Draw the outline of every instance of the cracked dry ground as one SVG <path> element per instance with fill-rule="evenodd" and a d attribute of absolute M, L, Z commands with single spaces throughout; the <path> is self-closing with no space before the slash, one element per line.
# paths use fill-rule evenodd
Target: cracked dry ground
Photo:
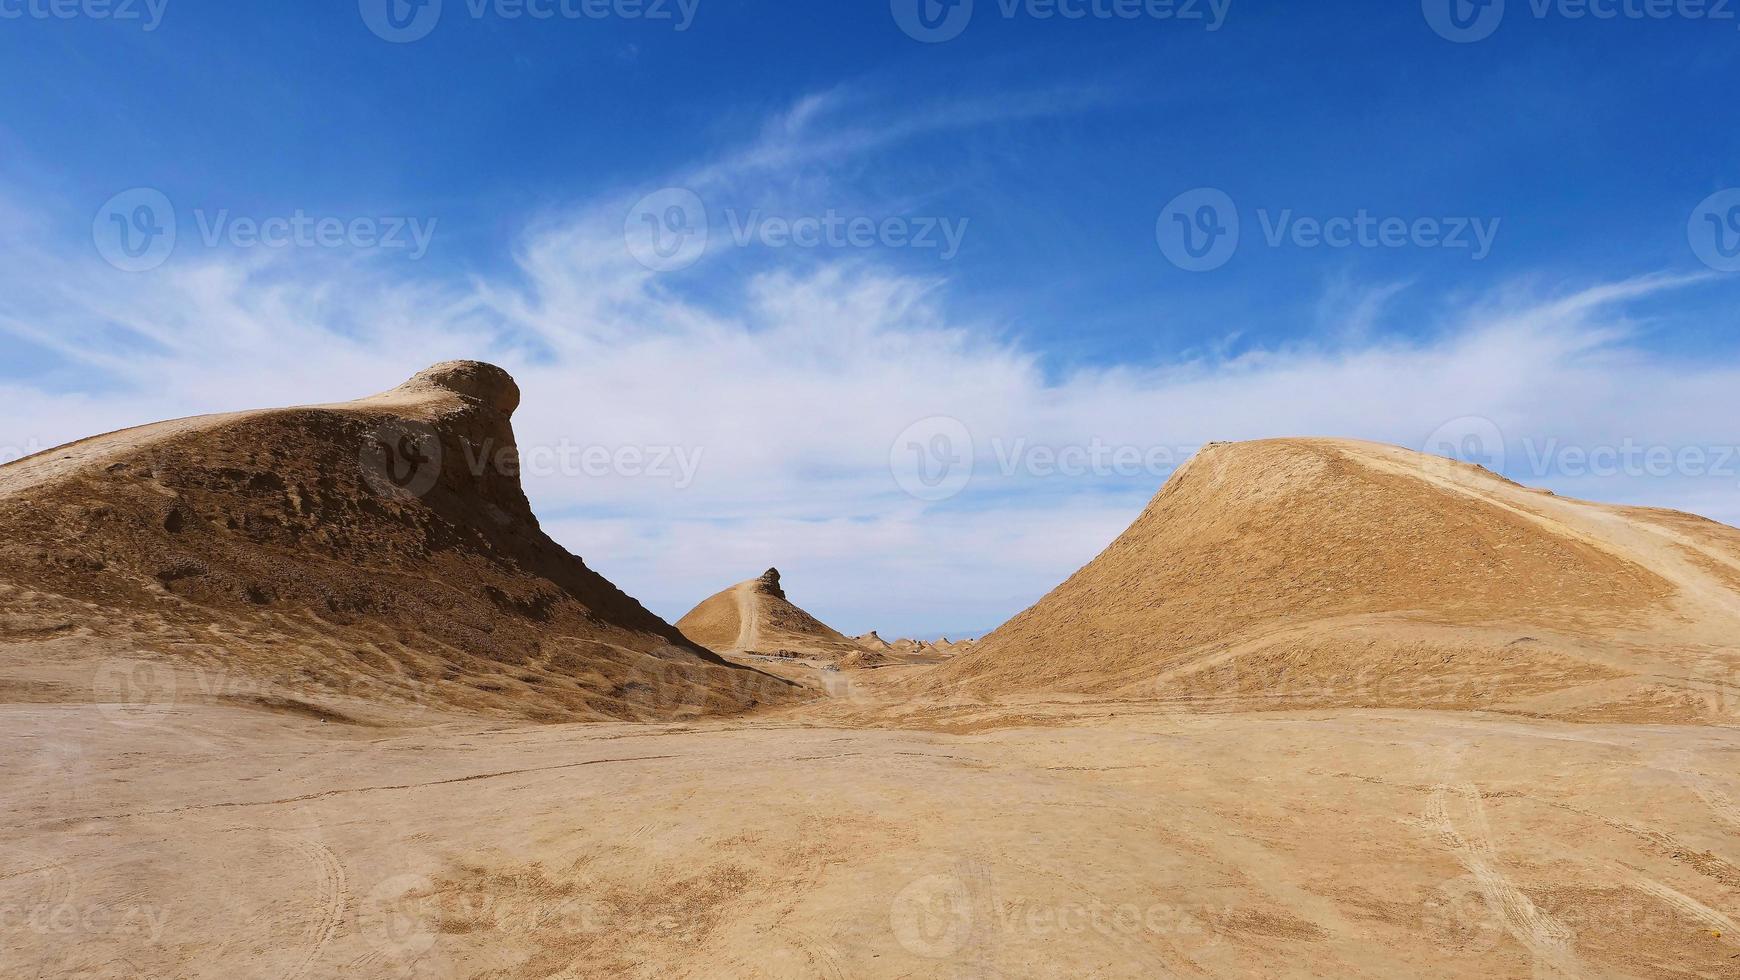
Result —
<path fill-rule="evenodd" d="M 874 682 L 837 701 L 705 724 L 369 728 L 219 704 L 166 706 L 0 705 L 6 838 L 0 852 L 0 975 L 26 978 L 1121 977 L 1740 977 L 1740 737 L 1733 728 L 1562 723 L 1478 713 L 1360 710 L 1188 713 L 1153 703 L 1032 701 L 1017 708 L 912 705 Z"/>

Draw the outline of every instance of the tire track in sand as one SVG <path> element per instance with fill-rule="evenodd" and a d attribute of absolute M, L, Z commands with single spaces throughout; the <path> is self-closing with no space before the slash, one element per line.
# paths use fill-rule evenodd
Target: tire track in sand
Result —
<path fill-rule="evenodd" d="M 316 895 L 311 905 L 314 910 L 302 937 L 303 953 L 284 974 L 280 980 L 304 980 L 340 926 L 348 895 L 347 876 L 342 864 L 329 847 L 322 843 L 291 834 L 282 834 L 280 838 L 306 858 L 316 877 Z"/>
<path fill-rule="evenodd" d="M 1663 757 L 1657 765 L 1678 775 L 1683 783 L 1691 789 L 1705 804 L 1710 811 L 1736 831 L 1740 831 L 1740 806 L 1735 803 L 1698 770 L 1695 760 L 1690 753 L 1679 753 Z"/>
<path fill-rule="evenodd" d="M 288 965 L 271 974 L 276 980 L 306 980 L 340 927 L 349 899 L 348 876 L 342 863 L 327 845 L 296 833 L 254 826 L 240 825 L 220 829 L 225 833 L 261 833 L 301 858 L 312 878 L 311 895 L 297 894 L 292 901 L 271 903 L 254 912 L 237 934 L 217 947 L 214 957 L 219 961 L 254 927 L 259 926 L 269 935 L 277 925 L 300 920 L 300 927 L 285 944 Z"/>
<path fill-rule="evenodd" d="M 739 630 L 736 642 L 737 649 L 744 652 L 757 650 L 760 639 L 756 615 L 752 581 L 740 584 L 735 590 L 735 596 L 739 617 Z"/>
<path fill-rule="evenodd" d="M 1491 913 L 1513 937 L 1533 954 L 1536 976 L 1584 977 L 1589 975 L 1573 951 L 1574 932 L 1536 907 L 1503 871 L 1494 846 L 1481 795 L 1472 782 L 1453 786 L 1440 782 L 1433 787 L 1426 814 L 1473 878 Z M 1452 816 L 1452 797 L 1461 799 L 1466 818 L 1459 824 Z"/>
<path fill-rule="evenodd" d="M 1695 920 L 1699 921 L 1726 936 L 1740 935 L 1740 927 L 1729 917 L 1662 883 L 1627 869 L 1619 869 L 1626 877 L 1630 878 L 1633 886 L 1658 898 Z"/>

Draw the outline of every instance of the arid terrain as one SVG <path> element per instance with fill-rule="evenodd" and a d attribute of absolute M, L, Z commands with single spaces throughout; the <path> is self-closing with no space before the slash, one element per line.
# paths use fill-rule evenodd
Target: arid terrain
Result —
<path fill-rule="evenodd" d="M 975 644 L 851 639 L 791 603 L 776 572 L 723 591 L 671 626 L 542 533 L 511 468 L 486 462 L 512 445 L 517 388 L 498 368 L 460 361 L 362 402 L 162 423 L 95 438 L 0 467 L 0 827 L 0 978 L 643 978 L 1740 977 L 1740 531 L 1682 514 L 1587 504 L 1519 486 L 1478 468 L 1367 443 L 1316 439 L 1213 445 L 1180 469 L 1120 539 L 1042 600 Z"/>

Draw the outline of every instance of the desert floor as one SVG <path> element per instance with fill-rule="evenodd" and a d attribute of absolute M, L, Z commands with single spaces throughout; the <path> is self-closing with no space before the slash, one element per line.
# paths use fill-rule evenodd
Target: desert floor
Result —
<path fill-rule="evenodd" d="M 371 728 L 184 698 L 124 704 L 1 705 L 0 975 L 8 978 L 629 977 L 1740 977 L 1740 728 L 1564 724 L 1496 714 L 1386 710 L 1211 711 L 1160 702 L 1053 701 L 1001 706 L 914 704 L 901 682 L 923 666 L 828 677 L 832 700 L 737 719 L 682 725 L 495 726 L 445 721 L 415 729 Z"/>

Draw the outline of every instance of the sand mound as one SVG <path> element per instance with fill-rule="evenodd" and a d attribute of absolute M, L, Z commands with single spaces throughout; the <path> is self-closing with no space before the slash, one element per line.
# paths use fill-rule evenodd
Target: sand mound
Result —
<path fill-rule="evenodd" d="M 1209 446 L 1175 474 L 1133 525 L 1102 554 L 1047 596 L 926 679 L 941 690 L 991 696 L 1044 691 L 1237 703 L 1477 706 L 1564 717 L 1686 720 L 1719 715 L 1720 701 L 1734 699 L 1740 670 L 1740 531 L 1681 514 L 1582 503 L 1528 489 L 1478 468 L 1381 445 L 1336 440 L 1279 440 Z"/>
<path fill-rule="evenodd" d="M 339 715 L 402 716 L 406 707 L 540 719 L 652 718 L 735 711 L 787 694 L 785 684 L 722 662 L 624 594 L 542 533 L 518 481 L 516 444 L 509 419 L 521 396 L 511 376 L 487 363 L 455 362 L 435 366 L 385 394 L 346 404 L 240 413 L 160 423 L 88 439 L 0 467 L 0 685 L 17 700 L 99 700 L 117 693 L 144 701 L 222 698 L 254 703 L 315 705 Z"/>
<path fill-rule="evenodd" d="M 770 569 L 757 578 L 737 584 L 705 600 L 678 621 L 677 626 L 687 637 L 713 650 L 738 652 L 770 656 L 813 657 L 835 660 L 866 650 L 863 646 L 826 625 L 788 600 L 783 590 L 778 569 Z"/>
<path fill-rule="evenodd" d="M 861 649 L 848 654 L 835 661 L 836 665 L 842 668 L 868 669 L 900 662 L 885 653 L 865 649 Z"/>
<path fill-rule="evenodd" d="M 890 644 L 880 636 L 877 631 L 873 630 L 868 633 L 853 638 L 853 641 L 868 651 L 877 652 L 885 652 L 890 648 Z"/>

